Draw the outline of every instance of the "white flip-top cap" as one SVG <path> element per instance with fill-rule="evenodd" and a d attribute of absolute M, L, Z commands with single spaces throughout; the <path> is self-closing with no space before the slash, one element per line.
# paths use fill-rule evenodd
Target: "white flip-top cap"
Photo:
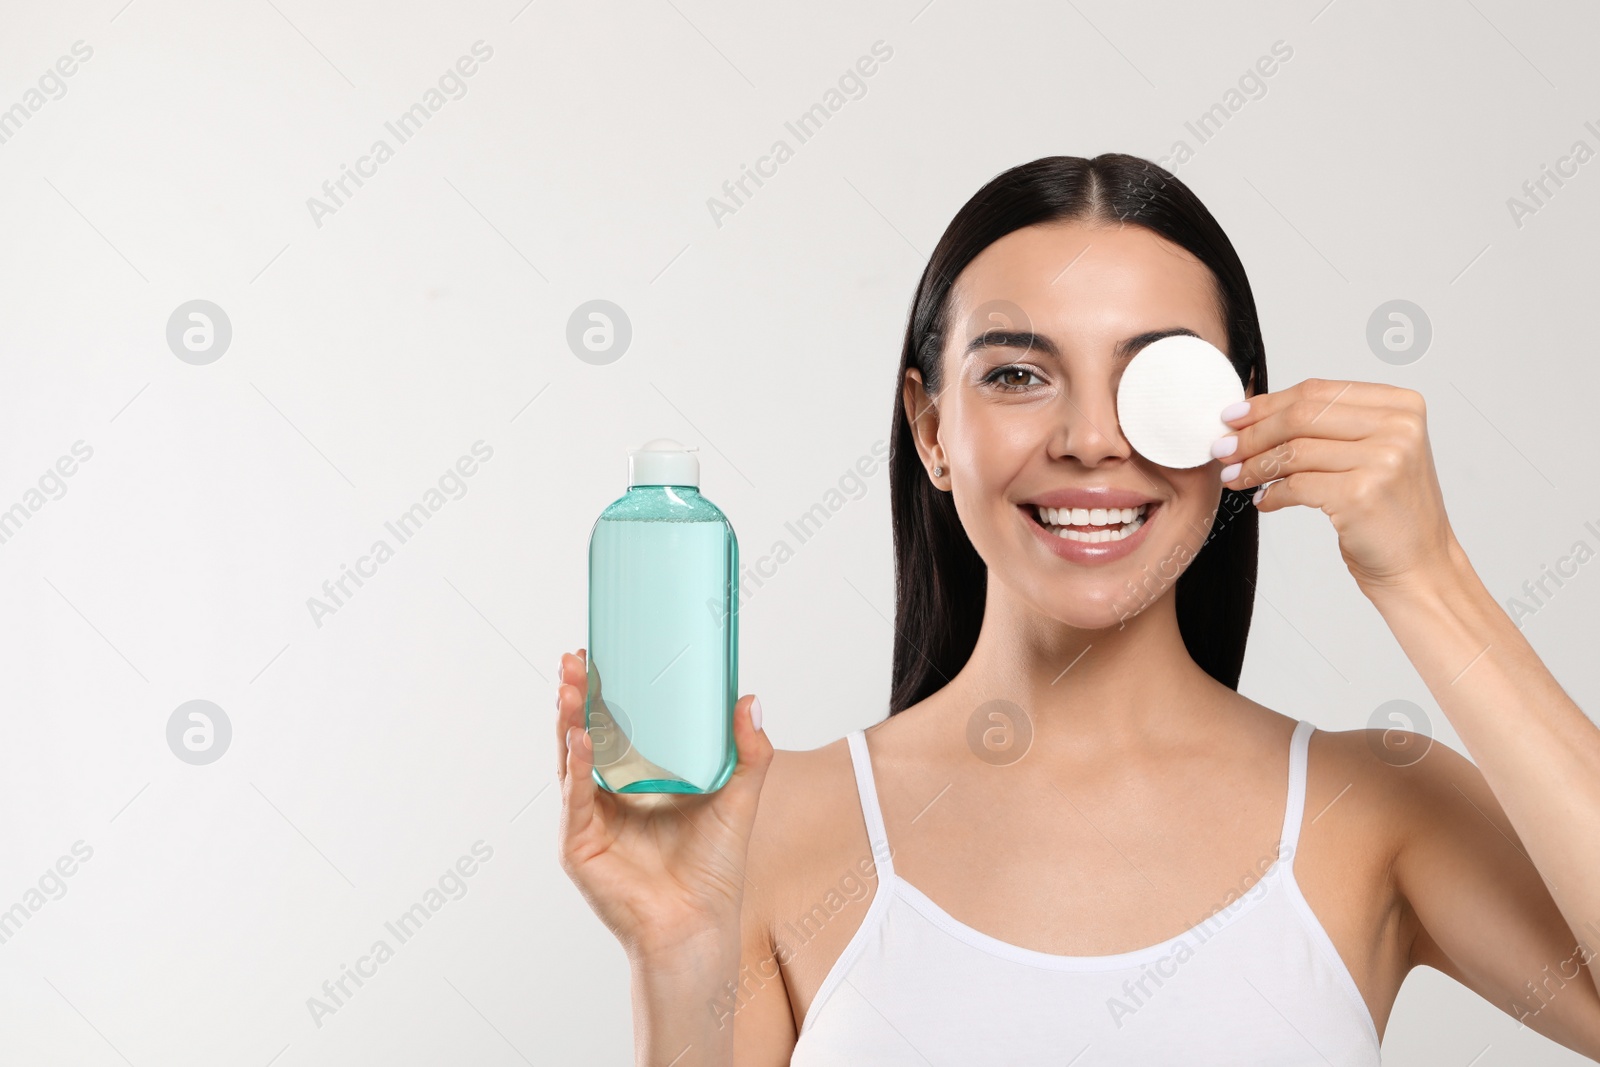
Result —
<path fill-rule="evenodd" d="M 695 448 L 688 448 L 671 439 L 660 438 L 648 442 L 639 449 L 631 450 L 628 455 L 629 485 L 678 485 L 699 487 L 699 466 Z"/>

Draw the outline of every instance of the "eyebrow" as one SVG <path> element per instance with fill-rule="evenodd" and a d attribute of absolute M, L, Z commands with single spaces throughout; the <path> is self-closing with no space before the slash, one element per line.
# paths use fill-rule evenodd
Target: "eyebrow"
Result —
<path fill-rule="evenodd" d="M 1050 338 L 1028 331 L 991 330 L 970 338 L 963 355 L 968 356 L 982 349 L 996 347 L 1036 350 L 1059 361 L 1061 357 L 1060 349 Z M 1173 336 L 1200 336 L 1194 331 L 1184 327 L 1171 327 L 1141 333 L 1119 341 L 1113 350 L 1117 361 L 1126 361 L 1147 345 L 1163 338 Z"/>

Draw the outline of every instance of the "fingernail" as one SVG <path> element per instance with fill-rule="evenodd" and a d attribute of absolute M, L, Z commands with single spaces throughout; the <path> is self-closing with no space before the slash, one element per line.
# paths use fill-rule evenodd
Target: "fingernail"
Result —
<path fill-rule="evenodd" d="M 1220 481 L 1225 482 L 1230 481 L 1237 477 L 1242 467 L 1242 463 L 1233 463 L 1223 468 L 1220 474 Z"/>
<path fill-rule="evenodd" d="M 1248 413 L 1250 404 L 1248 399 L 1231 404 L 1222 410 L 1220 417 L 1222 421 L 1227 422 L 1237 419 Z"/>
<path fill-rule="evenodd" d="M 760 731 L 762 727 L 762 712 L 759 698 L 753 698 L 750 710 L 750 714 L 752 725 L 755 730 Z"/>
<path fill-rule="evenodd" d="M 1235 450 L 1237 442 L 1237 436 L 1230 435 L 1221 438 L 1212 443 L 1211 450 L 1212 456 L 1219 459 L 1231 455 Z"/>
<path fill-rule="evenodd" d="M 1252 497 L 1252 504 L 1259 504 L 1260 501 L 1266 490 L 1267 487 L 1263 486 L 1258 489 Z"/>

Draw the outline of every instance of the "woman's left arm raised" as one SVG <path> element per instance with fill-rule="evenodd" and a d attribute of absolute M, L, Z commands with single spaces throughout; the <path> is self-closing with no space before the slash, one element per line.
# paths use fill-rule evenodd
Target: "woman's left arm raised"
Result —
<path fill-rule="evenodd" d="M 1309 379 L 1284 390 L 1250 397 L 1248 413 L 1227 422 L 1236 432 L 1218 443 L 1225 485 L 1235 489 L 1264 486 L 1254 497 L 1262 513 L 1298 505 L 1320 509 L 1332 520 L 1346 566 L 1388 625 L 1464 744 L 1545 885 L 1550 898 L 1498 901 L 1532 915 L 1553 900 L 1580 949 L 1589 985 L 1600 988 L 1600 963 L 1587 966 L 1600 947 L 1600 730 L 1563 690 L 1516 625 L 1480 581 L 1449 524 L 1429 444 L 1424 399 L 1414 390 L 1373 383 Z M 1482 898 L 1460 893 L 1462 904 L 1433 906 L 1429 935 L 1439 944 L 1484 944 Z M 1589 1055 L 1600 1055 L 1600 997 L 1587 997 L 1589 1035 Z M 1467 865 L 1497 863 L 1488 855 L 1448 857 Z M 1527 885 L 1506 874 L 1499 886 Z"/>

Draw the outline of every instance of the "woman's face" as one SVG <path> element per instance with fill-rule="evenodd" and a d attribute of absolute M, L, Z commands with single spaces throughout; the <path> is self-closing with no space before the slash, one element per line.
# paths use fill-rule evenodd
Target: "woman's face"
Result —
<path fill-rule="evenodd" d="M 1086 630 L 1116 625 L 1142 610 L 1170 588 L 1204 543 L 1220 500 L 1220 460 L 1187 470 L 1158 466 L 1134 452 L 1117 423 L 1116 392 L 1123 368 L 1141 346 L 1170 333 L 1192 333 L 1228 352 L 1211 273 L 1195 256 L 1138 225 L 1063 222 L 1035 225 L 1013 232 L 986 248 L 958 277 L 951 294 L 940 391 L 932 404 L 916 369 L 908 371 L 904 399 L 927 470 L 944 468 L 934 482 L 951 493 L 965 531 L 995 579 L 1050 617 Z M 1082 507 L 1087 514 L 1039 512 L 1051 507 Z"/>

